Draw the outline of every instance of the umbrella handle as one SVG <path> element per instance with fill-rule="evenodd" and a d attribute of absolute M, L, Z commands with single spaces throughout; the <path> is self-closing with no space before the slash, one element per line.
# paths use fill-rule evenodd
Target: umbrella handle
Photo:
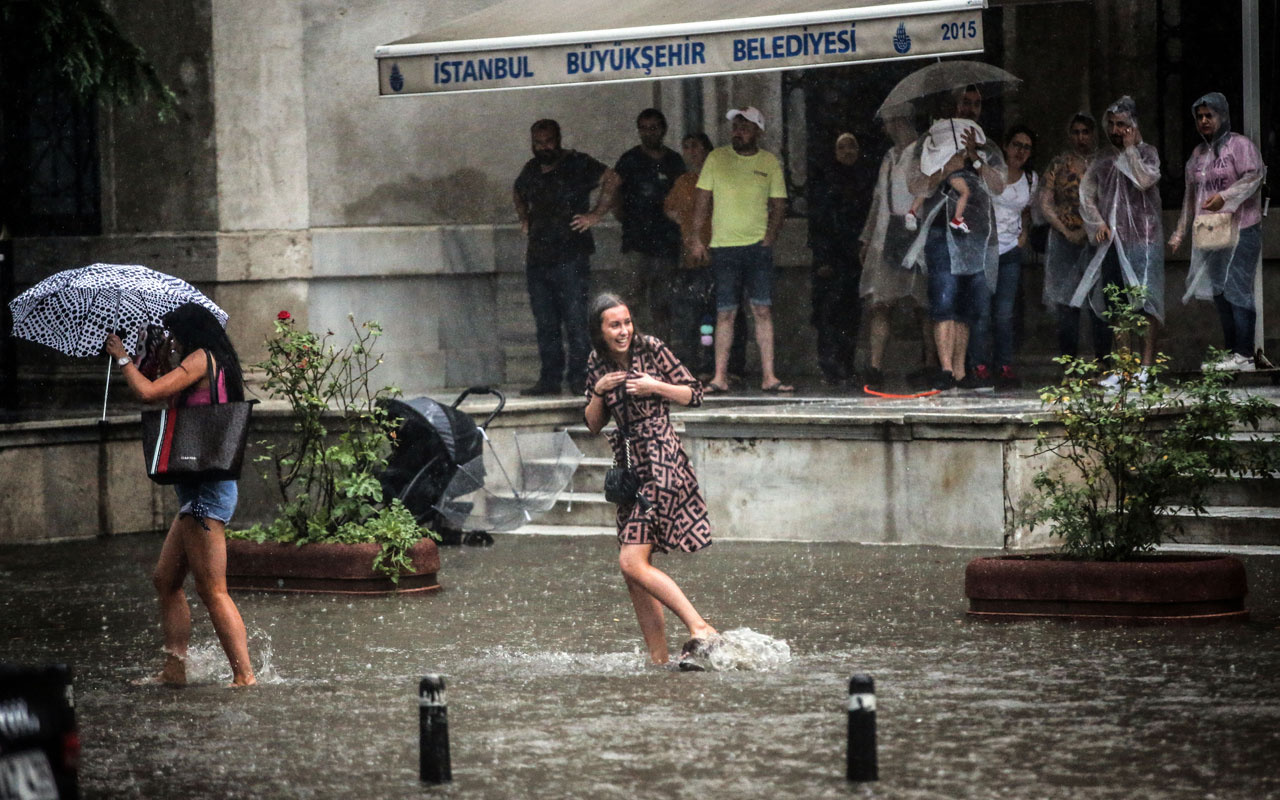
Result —
<path fill-rule="evenodd" d="M 104 390 L 103 408 L 101 420 L 105 422 L 110 383 L 112 371 L 112 362 L 114 359 L 108 354 L 106 380 L 106 384 Z"/>

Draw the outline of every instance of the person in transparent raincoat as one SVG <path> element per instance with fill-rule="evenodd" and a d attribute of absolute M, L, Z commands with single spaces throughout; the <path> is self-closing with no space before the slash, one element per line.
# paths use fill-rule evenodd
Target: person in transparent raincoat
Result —
<path fill-rule="evenodd" d="M 1083 111 L 1074 113 L 1067 126 L 1068 148 L 1054 158 L 1044 174 L 1038 199 L 1039 208 L 1049 228 L 1044 258 L 1043 304 L 1056 317 L 1059 355 L 1078 355 L 1081 308 L 1070 306 L 1071 298 L 1093 253 L 1081 214 L 1080 187 L 1083 178 L 1097 151 L 1097 122 L 1091 115 Z M 1103 318 L 1091 313 L 1094 354 L 1100 358 L 1109 351 L 1111 342 L 1110 331 Z"/>
<path fill-rule="evenodd" d="M 1191 258 L 1183 304 L 1193 297 L 1213 301 L 1218 311 L 1229 356 L 1212 366 L 1231 371 L 1255 370 L 1254 337 L 1256 314 L 1253 289 L 1256 269 L 1262 245 L 1259 189 L 1265 179 L 1266 169 L 1257 146 L 1247 137 L 1230 130 L 1229 104 L 1222 93 L 1211 92 L 1194 101 L 1192 115 L 1204 142 L 1195 148 L 1185 166 L 1186 189 L 1181 216 L 1168 242 L 1171 251 L 1178 252 L 1190 224 L 1192 231 Z"/>
<path fill-rule="evenodd" d="M 863 270 L 858 291 L 869 314 L 868 330 L 869 362 L 865 378 L 867 387 L 880 391 L 884 389 L 883 360 L 891 329 L 891 311 L 897 303 L 908 301 L 921 322 L 925 365 L 935 363 L 931 329 L 927 319 L 920 311 L 927 305 L 926 279 L 916 262 L 903 263 L 916 234 L 907 229 L 904 220 L 913 200 L 908 185 L 908 179 L 920 170 L 913 157 L 917 133 L 909 115 L 899 114 L 882 119 L 884 130 L 893 143 L 882 160 L 867 219 L 859 237 Z"/>
<path fill-rule="evenodd" d="M 1146 289 L 1141 311 L 1149 320 L 1142 347 L 1142 366 L 1154 364 L 1156 340 L 1164 317 L 1164 242 L 1159 189 L 1160 161 L 1157 148 L 1142 141 L 1135 102 L 1127 94 L 1108 107 L 1104 117 L 1104 127 L 1110 146 L 1104 149 L 1087 170 L 1081 184 L 1081 218 L 1096 249 L 1071 299 L 1070 306 L 1081 307 L 1086 300 L 1100 317 L 1106 309 L 1104 290 L 1106 285 L 1140 286 Z M 1118 383 L 1118 375 L 1108 379 Z"/>
<path fill-rule="evenodd" d="M 912 263 L 923 251 L 928 271 L 929 304 L 940 369 L 931 386 L 940 390 L 952 389 L 965 378 L 965 361 L 970 329 L 978 320 L 985 293 L 982 282 L 995 286 L 998 252 L 992 198 L 1004 190 L 1006 167 L 1000 149 L 989 141 L 980 147 L 971 129 L 962 135 L 962 147 L 941 169 L 926 177 L 921 170 L 908 184 L 913 195 L 926 197 L 922 210 L 923 223 L 903 263 Z M 965 215 L 969 233 L 959 233 L 947 225 L 955 215 L 955 196 L 945 189 L 944 178 L 958 172 L 969 185 L 970 195 Z M 969 86 L 948 98 L 954 106 L 954 117 L 978 121 L 983 99 L 977 87 Z M 914 156 L 918 163 L 925 143 L 923 136 L 914 147 Z"/>

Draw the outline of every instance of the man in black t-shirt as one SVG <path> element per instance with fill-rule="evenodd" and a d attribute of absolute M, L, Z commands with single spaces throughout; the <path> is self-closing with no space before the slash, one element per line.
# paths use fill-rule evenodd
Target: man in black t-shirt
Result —
<path fill-rule="evenodd" d="M 571 394 L 583 391 L 590 342 L 587 329 L 587 297 L 591 254 L 595 248 L 590 228 L 597 224 L 612 204 L 617 181 L 615 173 L 600 162 L 586 154 L 561 148 L 560 128 L 556 120 L 542 119 L 531 126 L 532 158 L 525 165 L 514 183 L 513 202 L 527 240 L 526 268 L 531 307 L 534 316 L 541 368 L 538 382 L 521 393 L 525 395 L 560 394 L 562 378 L 567 382 Z M 599 186 L 601 190 L 597 203 L 591 208 L 590 195 Z"/>
<path fill-rule="evenodd" d="M 622 225 L 622 277 L 619 288 L 633 315 L 645 330 L 666 341 L 671 340 L 671 313 L 681 247 L 681 229 L 664 214 L 663 203 L 676 179 L 687 170 L 681 156 L 663 143 L 668 126 L 660 109 L 648 108 L 638 114 L 636 124 L 641 144 L 621 155 L 614 168 L 620 182 L 617 213 Z M 686 359 L 690 354 L 679 354 Z"/>

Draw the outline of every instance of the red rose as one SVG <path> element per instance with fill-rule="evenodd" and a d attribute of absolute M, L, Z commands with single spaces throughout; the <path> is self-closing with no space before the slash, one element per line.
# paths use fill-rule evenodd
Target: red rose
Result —
<path fill-rule="evenodd" d="M 278 313 L 277 318 L 279 320 L 288 320 L 291 318 L 291 314 L 287 310 L 283 310 Z"/>

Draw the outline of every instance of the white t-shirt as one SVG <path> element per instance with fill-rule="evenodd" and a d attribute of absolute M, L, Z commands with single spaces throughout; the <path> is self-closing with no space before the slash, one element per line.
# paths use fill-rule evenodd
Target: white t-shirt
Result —
<path fill-rule="evenodd" d="M 1001 256 L 1017 246 L 1022 230 L 1022 212 L 1030 203 L 1038 187 L 1038 177 L 1033 173 L 1025 173 L 1022 178 L 1007 184 L 1003 192 L 992 200 L 998 237 L 998 249 Z"/>

